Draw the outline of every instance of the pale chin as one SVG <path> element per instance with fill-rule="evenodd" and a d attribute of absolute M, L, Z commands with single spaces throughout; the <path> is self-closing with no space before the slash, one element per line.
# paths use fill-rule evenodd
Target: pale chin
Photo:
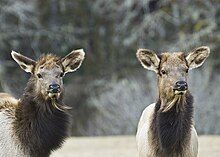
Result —
<path fill-rule="evenodd" d="M 60 93 L 48 93 L 48 96 L 52 99 L 58 99 L 60 97 Z"/>
<path fill-rule="evenodd" d="M 177 95 L 182 95 L 186 94 L 186 89 L 185 91 L 181 91 L 175 90 L 174 94 Z"/>

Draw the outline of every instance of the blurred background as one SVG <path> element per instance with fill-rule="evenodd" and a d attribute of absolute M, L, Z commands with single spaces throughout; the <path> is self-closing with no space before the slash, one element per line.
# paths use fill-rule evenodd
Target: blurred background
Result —
<path fill-rule="evenodd" d="M 202 67 L 189 73 L 189 83 L 190 89 L 195 99 L 195 113 L 194 118 L 196 127 L 199 134 L 220 134 L 220 90 L 219 86 L 220 82 L 220 37 L 220 4 L 218 0 L 107 0 L 30 0 L 0 0 L 0 91 L 8 92 L 18 98 L 21 95 L 30 75 L 22 71 L 19 67 L 12 59 L 10 55 L 12 49 L 34 59 L 38 58 L 43 53 L 54 53 L 60 56 L 64 56 L 74 49 L 83 48 L 86 53 L 86 58 L 81 68 L 73 74 L 68 74 L 65 78 L 65 101 L 67 105 L 72 106 L 72 123 L 70 135 L 77 136 L 120 135 L 134 135 L 142 110 L 151 103 L 156 101 L 157 93 L 156 85 L 157 81 L 154 72 L 148 71 L 142 68 L 136 57 L 136 50 L 139 48 L 146 48 L 154 50 L 159 53 L 165 51 L 178 51 L 189 52 L 193 49 L 203 45 L 208 45 L 211 49 L 211 55 Z"/>

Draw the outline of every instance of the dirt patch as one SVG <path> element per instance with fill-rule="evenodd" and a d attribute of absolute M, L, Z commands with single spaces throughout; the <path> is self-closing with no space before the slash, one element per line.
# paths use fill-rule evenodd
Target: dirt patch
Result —
<path fill-rule="evenodd" d="M 81 138 L 76 137 L 70 138 L 64 143 L 63 147 L 52 154 L 51 157 L 104 157 L 138 157 L 137 149 L 136 148 L 135 137 L 133 136 L 116 136 L 114 137 L 79 137 Z M 199 139 L 199 153 L 198 157 L 208 157 L 206 156 L 215 157 L 220 157 L 220 136 L 200 136 Z"/>

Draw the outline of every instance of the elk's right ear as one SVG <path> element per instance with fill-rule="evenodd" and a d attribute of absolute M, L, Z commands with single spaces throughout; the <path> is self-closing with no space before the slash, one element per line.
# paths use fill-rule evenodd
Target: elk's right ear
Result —
<path fill-rule="evenodd" d="M 36 62 L 33 60 L 14 51 L 12 51 L 11 54 L 12 58 L 18 63 L 21 68 L 25 71 L 33 74 L 35 65 L 36 65 Z"/>
<path fill-rule="evenodd" d="M 61 59 L 61 62 L 64 68 L 64 72 L 66 73 L 76 71 L 81 65 L 85 57 L 85 53 L 83 49 L 77 49 L 79 50 L 75 50 L 68 54 L 68 55 Z"/>
<path fill-rule="evenodd" d="M 156 71 L 154 72 L 158 73 L 158 69 L 160 61 L 160 60 L 155 52 L 151 50 L 147 49 L 138 49 L 136 55 L 138 59 L 144 68 L 147 68 L 145 69 Z"/>

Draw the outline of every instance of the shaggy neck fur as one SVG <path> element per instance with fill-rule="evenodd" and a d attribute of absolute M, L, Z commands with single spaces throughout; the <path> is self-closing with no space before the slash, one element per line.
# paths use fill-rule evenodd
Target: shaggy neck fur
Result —
<path fill-rule="evenodd" d="M 61 146 L 62 143 L 67 135 L 68 126 L 69 122 L 69 117 L 67 113 L 62 111 L 58 110 L 51 105 L 51 100 L 47 100 L 43 99 L 42 95 L 35 93 L 35 80 L 32 76 L 29 81 L 26 88 L 24 93 L 19 102 L 19 106 L 16 112 L 16 120 L 14 128 L 15 134 L 20 142 L 26 154 L 30 154 L 31 157 L 48 157 L 52 151 Z M 62 105 L 61 99 L 55 103 Z"/>
<path fill-rule="evenodd" d="M 159 100 L 156 104 L 155 110 L 153 115 L 153 119 L 151 124 L 152 136 L 152 145 L 155 149 L 155 155 L 159 157 L 159 156 L 166 157 L 173 157 L 184 156 L 184 149 L 186 149 L 189 141 L 190 139 L 190 134 L 192 125 L 193 111 L 193 98 L 192 96 L 188 91 L 183 99 L 185 101 L 179 101 L 181 100 L 176 101 L 174 106 L 168 111 L 167 112 L 163 112 L 161 108 L 161 100 Z"/>

